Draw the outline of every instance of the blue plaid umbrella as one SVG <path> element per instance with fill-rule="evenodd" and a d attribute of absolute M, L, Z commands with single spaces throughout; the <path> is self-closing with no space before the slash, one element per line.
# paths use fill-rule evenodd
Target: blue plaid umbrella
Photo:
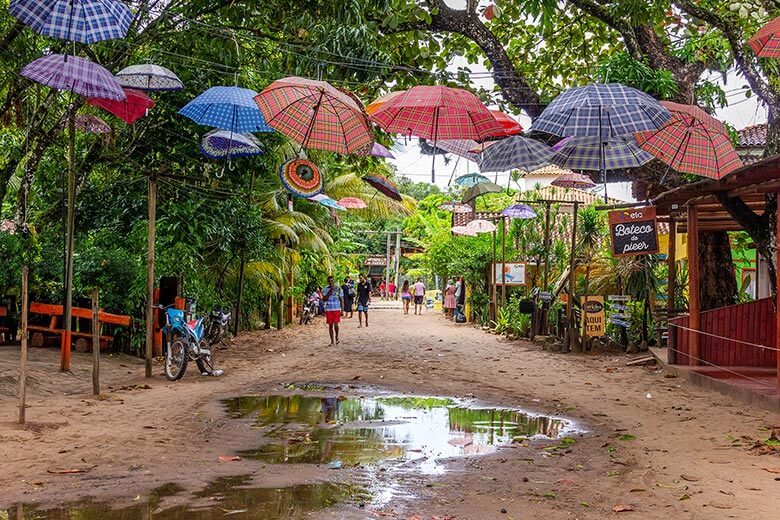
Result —
<path fill-rule="evenodd" d="M 180 114 L 185 116 L 200 124 L 238 133 L 261 132 L 272 132 L 273 130 L 266 122 L 254 99 L 258 92 L 251 90 L 233 86 L 219 86 L 208 89 L 179 110 Z"/>
<path fill-rule="evenodd" d="M 124 38 L 133 19 L 132 11 L 122 2 L 117 0 L 12 0 L 9 9 L 10 14 L 42 35 L 65 40 L 89 44 L 112 39 Z"/>
<path fill-rule="evenodd" d="M 574 170 L 585 170 L 604 171 L 619 170 L 640 167 L 653 159 L 653 155 L 639 148 L 633 136 L 625 136 L 602 140 L 597 137 L 591 138 L 583 137 L 569 139 L 550 160 L 555 164 Z"/>
<path fill-rule="evenodd" d="M 530 171 L 540 168 L 548 163 L 554 152 L 545 144 L 531 138 L 515 135 L 497 142 L 486 148 L 481 155 L 480 168 L 481 172 L 502 172 L 517 169 L 525 171 Z"/>

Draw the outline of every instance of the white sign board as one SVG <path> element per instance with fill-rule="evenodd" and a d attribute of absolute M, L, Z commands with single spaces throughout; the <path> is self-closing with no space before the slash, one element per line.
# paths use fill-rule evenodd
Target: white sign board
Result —
<path fill-rule="evenodd" d="M 504 284 L 509 285 L 526 285 L 526 263 L 508 262 L 504 264 L 499 263 L 494 264 L 494 279 L 496 284 L 500 285 Z"/>

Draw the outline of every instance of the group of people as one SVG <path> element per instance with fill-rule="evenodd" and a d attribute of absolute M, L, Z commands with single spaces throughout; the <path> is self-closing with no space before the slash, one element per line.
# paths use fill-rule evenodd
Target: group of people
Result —
<path fill-rule="evenodd" d="M 465 318 L 464 310 L 465 300 L 465 282 L 463 277 L 460 277 L 455 280 L 449 279 L 444 294 L 444 300 L 445 318 L 461 322 L 461 318 Z"/>

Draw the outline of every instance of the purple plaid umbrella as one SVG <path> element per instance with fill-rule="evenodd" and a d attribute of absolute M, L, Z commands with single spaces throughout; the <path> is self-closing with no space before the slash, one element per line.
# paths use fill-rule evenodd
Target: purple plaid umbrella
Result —
<path fill-rule="evenodd" d="M 394 155 L 384 146 L 380 144 L 375 142 L 370 153 L 370 155 L 374 156 L 395 159 Z"/>
<path fill-rule="evenodd" d="M 85 97 L 91 97 L 122 101 L 126 99 L 126 95 L 121 86 L 110 72 L 98 64 L 84 58 L 59 54 L 53 54 L 38 59 L 26 65 L 19 74 L 42 84 L 58 90 L 70 91 Z"/>
<path fill-rule="evenodd" d="M 89 44 L 111 39 L 124 38 L 133 19 L 133 13 L 122 1 L 113 0 L 12 0 L 9 7 L 9 13 L 42 35 L 74 42 Z"/>
<path fill-rule="evenodd" d="M 87 114 L 76 115 L 75 122 L 76 129 L 89 133 L 103 134 L 110 133 L 112 129 L 105 121 L 96 116 Z"/>
<path fill-rule="evenodd" d="M 525 204 L 519 203 L 510 206 L 504 209 L 501 214 L 505 217 L 521 219 L 531 219 L 536 217 L 537 215 L 533 209 L 529 206 Z"/>

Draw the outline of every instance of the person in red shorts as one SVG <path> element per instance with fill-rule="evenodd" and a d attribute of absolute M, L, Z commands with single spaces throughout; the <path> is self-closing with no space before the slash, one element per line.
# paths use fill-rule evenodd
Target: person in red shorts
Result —
<path fill-rule="evenodd" d="M 335 334 L 335 344 L 339 344 L 339 326 L 343 305 L 343 290 L 335 284 L 335 280 L 332 275 L 327 278 L 328 285 L 323 292 L 323 297 L 325 304 L 325 312 L 326 322 L 329 326 L 330 346 L 334 345 L 334 332 Z"/>

